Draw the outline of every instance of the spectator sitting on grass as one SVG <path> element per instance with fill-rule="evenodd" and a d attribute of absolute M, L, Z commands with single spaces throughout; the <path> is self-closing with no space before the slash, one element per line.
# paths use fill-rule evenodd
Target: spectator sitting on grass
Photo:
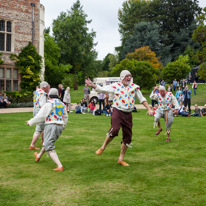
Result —
<path fill-rule="evenodd" d="M 81 104 L 81 112 L 83 113 L 87 111 L 87 103 L 83 97 Z"/>
<path fill-rule="evenodd" d="M 201 112 L 200 109 L 199 109 L 197 104 L 195 104 L 195 108 L 194 113 L 191 114 L 191 116 L 199 116 L 200 117 L 201 116 Z"/>
<path fill-rule="evenodd" d="M 206 116 L 206 105 L 205 103 L 204 108 L 202 108 L 201 112 L 201 116 Z"/>
<path fill-rule="evenodd" d="M 90 102 L 88 108 L 89 106 L 89 113 L 93 113 L 96 109 L 96 106 L 94 100 L 90 100 L 92 101 Z"/>
<path fill-rule="evenodd" d="M 6 102 L 4 101 L 4 97 L 2 91 L 0 91 L 0 108 L 6 108 Z"/>
<path fill-rule="evenodd" d="M 77 114 L 81 114 L 81 108 L 80 103 L 77 103 L 77 106 L 75 108 L 75 113 Z"/>
<path fill-rule="evenodd" d="M 6 107 L 7 107 L 12 103 L 10 102 L 9 101 L 9 100 L 7 96 L 6 97 L 6 93 L 4 93 L 4 100 L 6 103 Z"/>
<path fill-rule="evenodd" d="M 178 111 L 178 115 L 182 115 L 181 114 L 183 110 L 184 106 L 182 102 L 181 101 L 179 107 Z"/>
<path fill-rule="evenodd" d="M 188 111 L 187 113 L 186 107 L 184 107 L 182 112 L 181 115 L 181 116 L 186 117 L 190 117 L 190 115 Z"/>
<path fill-rule="evenodd" d="M 106 106 L 106 111 L 105 116 L 111 116 L 111 101 L 109 100 L 107 105 Z"/>

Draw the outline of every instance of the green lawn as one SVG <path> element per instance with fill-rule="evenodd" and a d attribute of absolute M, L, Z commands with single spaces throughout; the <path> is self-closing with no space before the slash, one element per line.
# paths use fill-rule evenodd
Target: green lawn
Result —
<path fill-rule="evenodd" d="M 110 144 L 101 156 L 96 155 L 95 152 L 101 145 L 110 126 L 110 117 L 100 116 L 94 116 L 90 114 L 83 115 L 69 114 L 69 120 L 67 128 L 56 143 L 56 150 L 62 163 L 65 168 L 65 172 L 56 172 L 52 170 L 56 166 L 49 157 L 45 154 L 39 162 L 35 162 L 33 151 L 28 150 L 35 127 L 28 127 L 24 122 L 32 117 L 32 113 L 0 114 L 0 122 L 1 134 L 0 143 L 1 147 L 0 188 L 0 205 L 5 206 L 39 205 L 44 206 L 56 205 L 87 206 L 137 206 L 156 206 L 163 205 L 167 206 L 182 205 L 188 206 L 193 205 L 206 205 L 206 150 L 205 131 L 206 117 L 189 117 L 191 118 L 176 117 L 172 127 L 171 142 L 165 142 L 165 126 L 161 120 L 164 131 L 158 136 L 155 136 L 156 129 L 153 129 L 153 117 L 145 116 L 146 110 L 140 110 L 140 113 L 133 113 L 133 148 L 129 148 L 124 159 L 130 164 L 130 167 L 123 167 L 117 164 L 117 160 L 120 152 L 121 132 Z M 40 139 L 35 146 L 40 147 Z"/>
<path fill-rule="evenodd" d="M 190 88 L 192 92 L 191 103 L 192 105 L 197 104 L 200 106 L 204 106 L 205 103 L 206 105 L 206 84 L 202 84 L 198 85 L 197 94 L 198 95 L 194 95 L 194 92 L 192 88 L 192 84 L 190 84 L 189 87 Z M 75 90 L 71 89 L 71 102 L 74 103 L 80 102 L 81 99 L 84 98 L 83 87 L 85 86 L 80 86 L 79 85 L 78 90 Z M 149 98 L 151 91 L 143 90 L 141 90 L 143 94 L 147 100 L 150 105 L 151 103 L 151 99 Z M 137 102 L 136 100 L 136 104 L 139 104 L 138 100 Z M 175 92 L 172 93 L 175 95 Z"/>

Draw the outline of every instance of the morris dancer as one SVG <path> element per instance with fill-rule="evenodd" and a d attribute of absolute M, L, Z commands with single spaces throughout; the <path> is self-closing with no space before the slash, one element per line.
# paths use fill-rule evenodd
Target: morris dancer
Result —
<path fill-rule="evenodd" d="M 50 85 L 46 82 L 44 81 L 40 83 L 40 89 L 37 89 L 35 93 L 34 92 L 33 103 L 34 107 L 33 114 L 34 118 L 36 116 L 40 109 L 47 101 L 47 93 L 48 93 L 50 89 Z M 36 125 L 36 129 L 33 135 L 33 138 L 31 143 L 29 147 L 29 150 L 39 150 L 40 148 L 35 147 L 35 144 L 41 134 L 42 136 L 42 144 L 43 142 L 43 135 L 44 125 L 45 121 L 43 119 L 43 121 Z"/>
<path fill-rule="evenodd" d="M 164 86 L 159 86 L 159 93 L 156 94 L 156 90 L 158 90 L 158 87 L 155 87 L 153 91 L 150 96 L 151 99 L 157 101 L 159 106 L 157 110 L 156 109 L 155 121 L 158 126 L 158 129 L 155 135 L 158 135 L 162 130 L 160 123 L 160 118 L 164 118 L 165 123 L 167 131 L 167 137 L 166 142 L 171 141 L 170 138 L 171 126 L 174 120 L 173 113 L 171 109 L 172 103 L 175 107 L 175 109 L 174 114 L 178 114 L 178 108 L 179 108 L 177 100 L 174 95 L 170 92 L 166 92 Z"/>
<path fill-rule="evenodd" d="M 120 129 L 122 126 L 123 138 L 121 145 L 121 150 L 118 162 L 120 164 L 123 166 L 130 166 L 123 160 L 127 149 L 131 142 L 132 136 L 132 115 L 131 111 L 133 110 L 135 102 L 135 95 L 138 99 L 148 110 L 150 115 L 152 116 L 154 112 L 150 109 L 146 100 L 143 96 L 138 85 L 134 84 L 131 84 L 131 77 L 132 79 L 131 73 L 127 70 L 123 70 L 120 75 L 121 83 L 114 83 L 110 85 L 103 87 L 98 86 L 100 85 L 94 85 L 90 79 L 85 80 L 85 83 L 95 89 L 96 92 L 111 93 L 114 95 L 113 102 L 113 112 L 111 118 L 111 127 L 108 132 L 105 140 L 102 146 L 96 152 L 97 155 L 101 155 L 104 150 L 108 144 L 112 141 L 115 136 L 117 136 Z"/>
<path fill-rule="evenodd" d="M 46 104 L 43 106 L 35 117 L 28 121 L 26 121 L 27 125 L 32 126 L 41 122 L 45 121 L 44 138 L 43 146 L 39 154 L 35 151 L 34 155 L 37 162 L 39 161 L 41 157 L 45 152 L 46 151 L 53 161 L 57 164 L 57 168 L 52 170 L 59 171 L 64 171 L 64 168 L 61 163 L 55 151 L 55 147 L 54 145 L 56 141 L 61 134 L 63 129 L 66 127 L 68 119 L 67 111 L 65 106 L 58 98 L 58 90 L 54 88 L 52 88 L 49 93 L 50 100 L 48 100 Z"/>

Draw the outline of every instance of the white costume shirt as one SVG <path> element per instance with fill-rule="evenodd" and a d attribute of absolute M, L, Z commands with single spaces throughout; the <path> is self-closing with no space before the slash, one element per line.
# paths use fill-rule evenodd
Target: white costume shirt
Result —
<path fill-rule="evenodd" d="M 158 107 L 159 105 L 158 109 L 163 110 L 167 110 L 171 109 L 172 105 L 172 103 L 175 107 L 175 109 L 178 109 L 179 107 L 178 102 L 174 95 L 170 92 L 166 92 L 165 95 L 164 99 L 160 94 L 160 93 L 157 94 L 152 92 L 150 96 L 150 97 L 152 100 L 156 100 L 158 103 Z"/>
<path fill-rule="evenodd" d="M 100 87 L 98 84 L 95 90 L 97 92 L 108 93 L 112 93 L 113 95 L 113 105 L 111 105 L 119 110 L 126 112 L 130 112 L 133 110 L 135 102 L 135 96 L 136 96 L 141 104 L 143 102 L 147 100 L 143 97 L 143 96 L 140 90 L 139 91 L 140 87 L 139 86 L 135 84 L 131 84 L 125 87 L 122 83 L 114 83 L 112 84 L 104 87 Z"/>
<path fill-rule="evenodd" d="M 34 95 L 33 100 L 34 109 L 40 109 L 47 101 L 47 94 L 41 89 L 37 89 Z"/>
<path fill-rule="evenodd" d="M 56 124 L 63 125 L 63 129 L 65 129 L 66 126 L 68 121 L 68 116 L 65 105 L 59 100 L 57 99 L 50 99 L 52 100 L 48 100 L 48 102 L 43 106 L 35 117 L 29 120 L 29 125 L 32 126 L 41 122 L 45 121 L 45 125 L 50 124 Z"/>

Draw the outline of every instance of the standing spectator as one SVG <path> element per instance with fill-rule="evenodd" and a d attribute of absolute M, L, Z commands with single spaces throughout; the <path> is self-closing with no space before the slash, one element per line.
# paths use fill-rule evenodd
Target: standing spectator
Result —
<path fill-rule="evenodd" d="M 178 80 L 177 82 L 177 86 L 175 87 L 179 88 L 180 84 Z"/>
<path fill-rule="evenodd" d="M 185 89 L 186 83 L 184 78 L 182 81 L 182 91 Z"/>
<path fill-rule="evenodd" d="M 161 85 L 165 87 L 166 83 L 164 80 L 162 80 Z"/>
<path fill-rule="evenodd" d="M 83 100 L 82 98 L 81 107 L 81 112 L 84 114 L 87 110 L 87 103 L 84 98 Z"/>
<path fill-rule="evenodd" d="M 194 82 L 192 86 L 192 88 L 194 91 L 194 95 L 196 95 L 196 90 L 198 85 L 195 79 Z"/>
<path fill-rule="evenodd" d="M 65 91 L 65 90 L 64 88 L 62 84 L 61 87 L 61 98 L 60 98 L 62 102 L 63 102 Z"/>
<path fill-rule="evenodd" d="M 85 86 L 83 89 L 84 94 L 84 98 L 87 102 L 88 105 L 89 102 L 89 98 L 90 90 L 88 86 L 87 85 L 86 83 Z"/>
<path fill-rule="evenodd" d="M 96 109 L 96 106 L 94 101 L 93 98 L 89 104 L 88 109 L 89 107 L 89 113 L 93 113 Z"/>
<path fill-rule="evenodd" d="M 176 79 L 174 79 L 173 84 L 174 93 L 176 91 L 177 83 Z"/>
<path fill-rule="evenodd" d="M 104 97 L 105 96 L 104 93 L 98 93 L 99 103 L 99 110 L 101 113 L 101 103 L 103 106 L 103 110 L 105 110 L 105 106 Z"/>
<path fill-rule="evenodd" d="M 6 107 L 7 107 L 12 103 L 10 102 L 9 101 L 9 100 L 7 96 L 6 97 L 6 93 L 4 93 L 4 100 L 6 103 Z"/>
<path fill-rule="evenodd" d="M 112 107 L 111 102 L 109 99 L 107 106 L 106 104 L 106 111 L 105 116 L 111 116 L 111 105 Z"/>
<path fill-rule="evenodd" d="M 64 95 L 63 101 L 66 105 L 66 109 L 68 113 L 71 112 L 72 112 L 71 109 L 71 104 L 70 91 L 70 87 L 67 87 L 67 88 Z"/>
<path fill-rule="evenodd" d="M 205 104 L 201 111 L 201 116 L 206 116 L 206 104 Z"/>
<path fill-rule="evenodd" d="M 59 88 L 58 91 L 59 98 L 61 99 L 62 88 L 62 84 L 59 84 L 58 87 Z"/>
<path fill-rule="evenodd" d="M 201 117 L 202 116 L 201 113 L 200 109 L 199 109 L 197 104 L 195 104 L 194 114 L 193 112 L 191 115 L 192 116 L 197 116 Z"/>
<path fill-rule="evenodd" d="M 184 94 L 183 93 L 180 87 L 178 87 L 178 91 L 177 89 L 175 96 L 178 100 L 180 94 Z"/>
<path fill-rule="evenodd" d="M 153 108 L 154 108 L 154 105 L 159 103 L 155 100 L 151 99 L 151 103 Z M 158 93 L 158 90 L 155 90 L 156 94 Z M 155 87 L 154 85 L 152 92 L 150 93 L 152 93 Z M 157 85 L 156 84 L 156 86 L 157 86 Z"/>
<path fill-rule="evenodd" d="M 192 83 L 191 82 L 192 77 L 191 72 L 188 77 L 188 84 Z"/>
<path fill-rule="evenodd" d="M 6 101 L 5 103 L 3 93 L 4 92 L 0 91 L 0 108 L 6 108 Z"/>
<path fill-rule="evenodd" d="M 191 113 L 191 107 L 190 109 L 191 101 L 191 89 L 190 91 L 188 86 L 186 86 L 183 92 L 184 96 L 184 105 L 186 108 L 188 104 L 189 113 Z"/>
<path fill-rule="evenodd" d="M 80 103 L 77 103 L 77 106 L 75 108 L 75 113 L 77 114 L 81 114 L 81 108 Z"/>

